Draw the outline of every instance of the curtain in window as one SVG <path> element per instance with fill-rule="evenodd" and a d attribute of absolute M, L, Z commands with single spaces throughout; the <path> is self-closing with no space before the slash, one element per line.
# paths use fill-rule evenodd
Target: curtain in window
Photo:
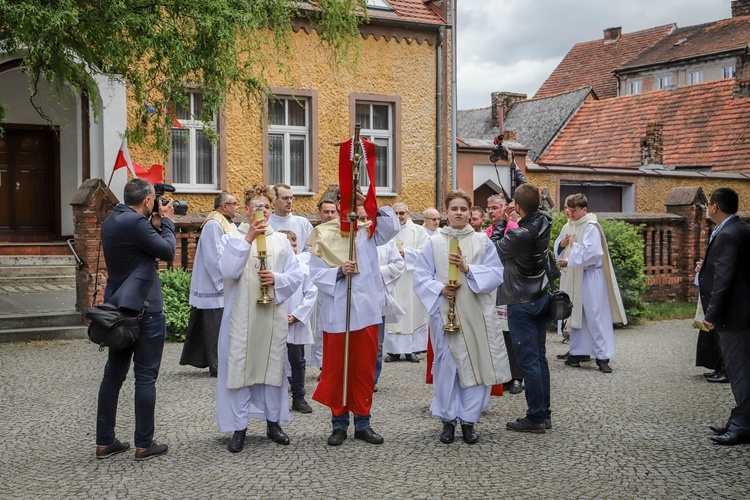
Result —
<path fill-rule="evenodd" d="M 177 129 L 172 131 L 172 161 L 173 183 L 190 183 L 189 172 L 189 130 Z"/>
<path fill-rule="evenodd" d="M 284 162 L 283 139 L 283 135 L 269 135 L 269 150 L 270 184 L 280 183 L 284 181 Z"/>
<path fill-rule="evenodd" d="M 214 164 L 213 149 L 211 143 L 201 130 L 196 130 L 196 184 L 214 184 Z"/>
<path fill-rule="evenodd" d="M 375 139 L 376 163 L 376 187 L 389 187 L 388 163 L 389 163 L 389 139 Z"/>
<path fill-rule="evenodd" d="M 306 141 L 304 136 L 290 136 L 290 180 L 289 184 L 293 186 L 302 186 L 306 185 L 305 178 L 305 168 L 306 160 L 305 156 L 306 148 Z"/>

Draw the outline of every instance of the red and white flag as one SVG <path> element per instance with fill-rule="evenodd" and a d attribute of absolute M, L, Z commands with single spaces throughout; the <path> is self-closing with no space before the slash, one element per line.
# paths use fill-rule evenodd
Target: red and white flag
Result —
<path fill-rule="evenodd" d="M 163 165 L 152 165 L 150 169 L 147 169 L 138 164 L 133 162 L 130 156 L 127 144 L 127 138 L 125 137 L 122 142 L 114 164 L 113 171 L 125 166 L 132 176 L 144 179 L 154 184 L 163 182 L 164 178 Z"/>

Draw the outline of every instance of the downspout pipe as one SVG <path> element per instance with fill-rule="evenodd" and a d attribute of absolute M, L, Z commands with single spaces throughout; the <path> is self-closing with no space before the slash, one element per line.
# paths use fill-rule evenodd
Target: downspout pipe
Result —
<path fill-rule="evenodd" d="M 436 46 L 436 165 L 435 198 L 436 208 L 440 211 L 442 194 L 442 151 L 443 147 L 442 142 L 443 131 L 442 128 L 443 118 L 442 101 L 443 97 L 442 74 L 442 50 L 445 32 L 445 27 L 440 25 L 438 39 Z"/>
<path fill-rule="evenodd" d="M 456 6 L 457 0 L 452 0 L 451 39 L 451 137 L 452 189 L 457 189 L 457 132 L 456 127 L 457 105 L 457 67 L 456 63 L 457 51 L 457 8 Z"/>

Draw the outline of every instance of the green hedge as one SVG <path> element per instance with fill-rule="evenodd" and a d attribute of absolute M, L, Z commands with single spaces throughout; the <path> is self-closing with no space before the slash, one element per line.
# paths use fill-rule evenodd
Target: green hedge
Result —
<path fill-rule="evenodd" d="M 599 219 L 599 223 L 603 229 L 620 291 L 628 322 L 634 324 L 644 315 L 645 305 L 643 298 L 646 288 L 644 270 L 643 245 L 640 234 L 643 225 L 635 225 L 620 221 Z M 556 211 L 551 213 L 553 217 L 553 223 L 550 242 L 551 250 L 555 241 L 566 221 L 565 213 Z"/>
<path fill-rule="evenodd" d="M 167 331 L 167 339 L 169 340 L 181 342 L 185 340 L 185 334 L 189 319 L 190 313 L 189 297 L 191 278 L 191 273 L 181 269 L 179 270 L 170 270 L 160 271 L 159 275 L 161 280 L 162 291 L 164 298 L 164 310 L 166 315 Z"/>

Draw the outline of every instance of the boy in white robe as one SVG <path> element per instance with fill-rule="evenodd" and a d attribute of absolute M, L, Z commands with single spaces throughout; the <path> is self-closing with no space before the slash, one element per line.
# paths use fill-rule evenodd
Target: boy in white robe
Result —
<path fill-rule="evenodd" d="M 429 410 L 444 423 L 440 441 L 444 443 L 454 442 L 455 423 L 461 423 L 464 442 L 472 444 L 478 441 L 474 426 L 488 402 L 492 386 L 506 382 L 511 379 L 506 348 L 498 321 L 493 293 L 503 282 L 503 268 L 496 250 L 484 233 L 478 233 L 469 225 L 471 198 L 464 191 L 449 191 L 445 200 L 448 222 L 423 248 L 414 267 L 415 292 L 430 315 L 430 334 L 434 357 L 432 371 L 435 396 Z M 456 298 L 456 314 L 461 330 L 457 332 L 446 332 L 443 328 L 446 321 L 451 297 Z M 459 288 L 447 286 L 449 264 L 457 264 Z M 459 253 L 449 253 L 450 239 L 459 238 Z"/>
<path fill-rule="evenodd" d="M 238 228 L 242 237 L 228 239 L 220 265 L 224 278 L 230 280 L 218 345 L 219 366 L 216 393 L 216 415 L 221 432 L 235 431 L 228 446 L 230 452 L 240 452 L 244 445 L 248 417 L 267 421 L 267 437 L 280 444 L 289 444 L 289 438 L 279 427 L 290 420 L 285 371 L 286 345 L 288 337 L 288 320 L 283 303 L 290 298 L 303 281 L 303 275 L 294 252 L 285 235 L 275 232 L 267 223 L 274 195 L 271 189 L 263 185 L 256 185 L 245 191 L 245 213 L 252 224 L 244 223 Z M 267 270 L 259 271 L 258 237 L 265 233 L 267 252 Z M 267 304 L 256 303 L 263 285 L 267 286 L 273 303 Z M 255 221 L 253 215 L 256 209 L 263 209 L 264 220 Z"/>

